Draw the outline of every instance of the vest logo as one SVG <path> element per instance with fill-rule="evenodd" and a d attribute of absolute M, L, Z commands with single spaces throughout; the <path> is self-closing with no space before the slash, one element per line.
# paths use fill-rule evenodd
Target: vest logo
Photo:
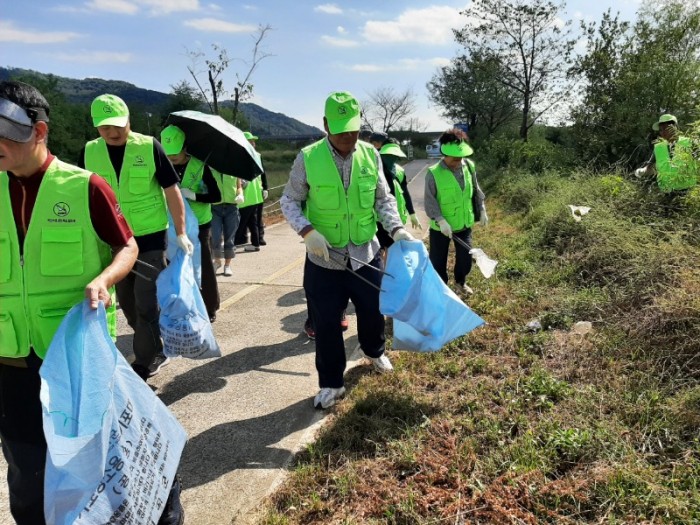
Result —
<path fill-rule="evenodd" d="M 67 203 L 63 202 L 59 202 L 54 205 L 53 210 L 54 214 L 58 217 L 63 217 L 67 216 L 70 212 L 70 207 Z"/>
<path fill-rule="evenodd" d="M 134 165 L 139 166 L 143 166 L 146 164 L 142 155 L 136 155 Z"/>
<path fill-rule="evenodd" d="M 367 167 L 363 166 L 362 166 L 360 171 L 361 173 L 361 175 L 366 175 L 368 174 L 368 170 Z"/>

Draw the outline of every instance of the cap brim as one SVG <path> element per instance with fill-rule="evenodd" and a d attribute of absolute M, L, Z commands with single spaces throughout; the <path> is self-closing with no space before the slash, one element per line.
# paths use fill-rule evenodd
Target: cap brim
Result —
<path fill-rule="evenodd" d="M 465 142 L 461 142 L 459 143 L 449 143 L 441 145 L 441 153 L 446 156 L 455 157 L 465 157 L 469 156 L 473 154 L 473 149 Z"/>
<path fill-rule="evenodd" d="M 96 118 L 93 118 L 93 125 L 96 127 L 102 126 L 106 126 L 125 127 L 129 120 L 129 116 L 109 117 L 100 119 Z"/>
<path fill-rule="evenodd" d="M 356 116 L 354 116 L 349 119 L 339 120 L 327 120 L 329 130 L 332 135 L 349 132 L 359 132 L 362 123 L 361 121 L 361 117 L 359 114 Z"/>
<path fill-rule="evenodd" d="M 175 155 L 179 154 L 182 150 L 184 146 L 184 142 L 179 144 L 175 144 L 171 143 L 166 145 L 167 144 L 161 143 L 161 144 L 166 155 Z"/>
<path fill-rule="evenodd" d="M 0 117 L 0 138 L 8 139 L 14 142 L 25 143 L 31 139 L 33 130 L 33 126 L 28 126 L 11 121 Z"/>
<path fill-rule="evenodd" d="M 406 156 L 399 146 L 395 144 L 387 144 L 382 147 L 379 154 L 386 155 L 391 155 L 402 158 L 405 158 Z"/>

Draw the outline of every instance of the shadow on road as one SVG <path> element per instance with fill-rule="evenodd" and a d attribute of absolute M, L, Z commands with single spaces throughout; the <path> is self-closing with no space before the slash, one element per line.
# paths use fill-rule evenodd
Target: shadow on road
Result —
<path fill-rule="evenodd" d="M 212 481 L 236 469 L 271 469 L 284 467 L 290 456 L 290 450 L 273 447 L 282 439 L 295 432 L 308 427 L 320 416 L 313 407 L 310 399 L 304 399 L 281 410 L 259 417 L 217 425 L 205 431 L 189 440 L 183 454 L 179 469 L 183 476 L 183 483 L 185 488 L 195 487 Z"/>
<path fill-rule="evenodd" d="M 167 406 L 193 393 L 212 393 L 226 386 L 228 377 L 255 370 L 278 374 L 289 374 L 294 375 L 298 373 L 264 368 L 283 359 L 313 352 L 315 347 L 311 344 L 306 336 L 301 334 L 294 338 L 275 345 L 258 346 L 248 347 L 197 366 L 175 377 L 159 391 L 159 397 Z M 314 373 L 310 369 L 307 374 Z"/>

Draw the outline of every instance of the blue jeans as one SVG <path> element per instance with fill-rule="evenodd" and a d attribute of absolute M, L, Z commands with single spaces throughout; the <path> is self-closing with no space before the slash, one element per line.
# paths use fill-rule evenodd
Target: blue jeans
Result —
<path fill-rule="evenodd" d="M 236 204 L 225 204 L 220 204 L 212 205 L 212 219 L 211 223 L 212 243 L 212 251 L 215 258 L 221 258 L 230 259 L 235 256 L 234 236 L 238 228 L 240 217 L 239 211 Z"/>

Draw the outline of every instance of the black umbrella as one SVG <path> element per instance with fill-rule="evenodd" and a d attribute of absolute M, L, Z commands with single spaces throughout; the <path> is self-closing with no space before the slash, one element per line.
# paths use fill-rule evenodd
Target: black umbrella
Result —
<path fill-rule="evenodd" d="M 216 170 L 224 174 L 231 175 L 247 180 L 252 180 L 263 172 L 259 155 L 245 137 L 242 131 L 219 116 L 190 110 L 185 110 L 170 113 L 166 123 L 177 126 L 185 133 L 187 152 L 201 160 Z"/>

